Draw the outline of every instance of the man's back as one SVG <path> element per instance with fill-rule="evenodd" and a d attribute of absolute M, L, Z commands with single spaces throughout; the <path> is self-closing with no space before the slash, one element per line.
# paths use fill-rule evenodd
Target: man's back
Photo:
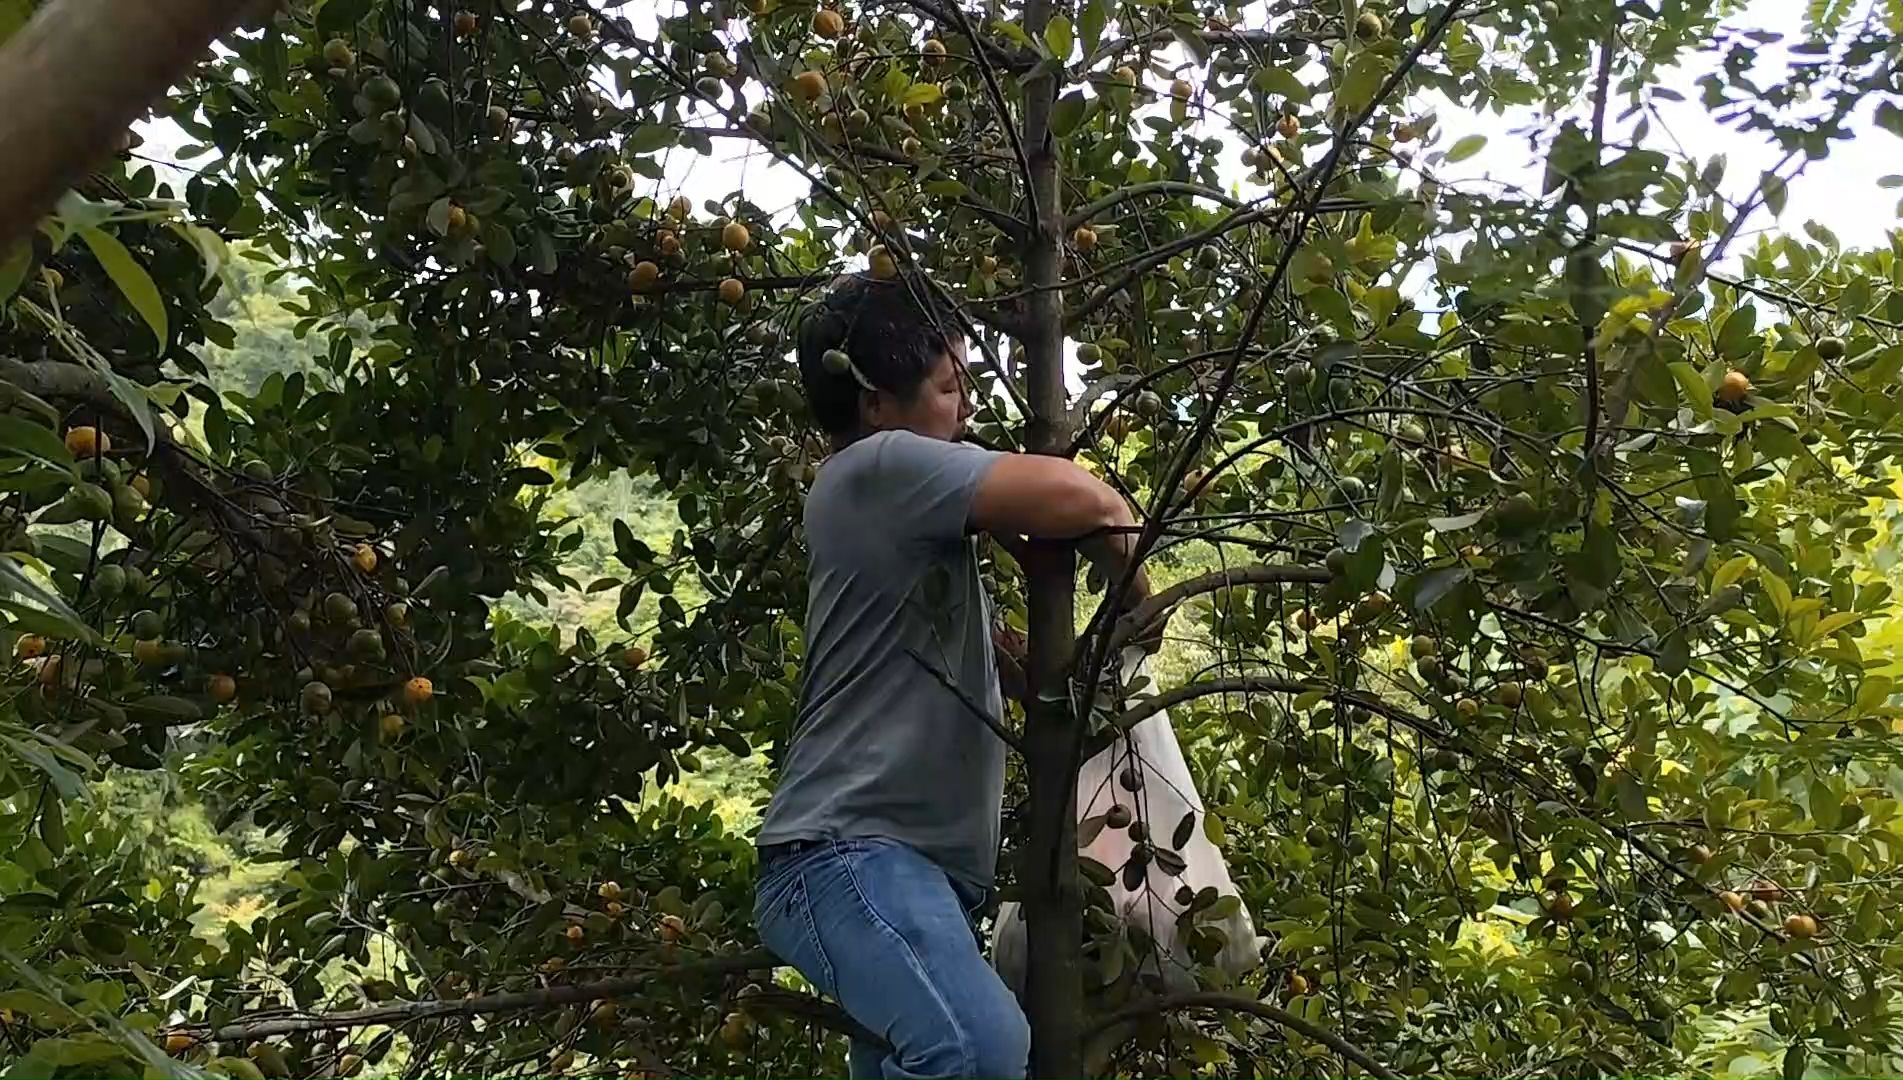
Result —
<path fill-rule="evenodd" d="M 1001 701 L 989 635 L 989 616 L 966 520 L 973 493 L 997 454 L 904 431 L 885 431 L 854 442 L 823 465 L 806 502 L 805 527 L 810 557 L 805 673 L 796 732 L 759 838 L 762 846 L 804 840 L 876 837 L 905 842 L 969 885 L 989 886 L 995 869 L 1006 747 L 940 678 L 958 687 L 970 701 L 999 716 Z"/>

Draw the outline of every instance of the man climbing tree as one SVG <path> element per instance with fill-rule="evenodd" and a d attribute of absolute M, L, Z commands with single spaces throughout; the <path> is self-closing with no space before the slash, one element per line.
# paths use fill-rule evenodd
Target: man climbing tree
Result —
<path fill-rule="evenodd" d="M 760 834 L 762 870 L 754 913 L 763 941 L 891 1047 L 855 1040 L 850 1062 L 854 1077 L 1022 1076 L 1031 1035 L 1017 1003 L 982 955 L 972 928 L 994 881 L 1008 740 L 974 533 L 1038 542 L 1095 539 L 1087 546 L 1113 573 L 1126 569 L 1133 517 L 1123 498 L 1092 474 L 1064 458 L 991 452 L 960 441 L 971 413 L 964 338 L 922 281 L 865 276 L 840 282 L 801 322 L 799 370 L 814 415 L 833 445 L 805 501 L 805 532 L 810 560 L 804 679 L 791 747 Z M 1140 584 L 1129 593 L 1139 603 L 1148 590 Z"/>

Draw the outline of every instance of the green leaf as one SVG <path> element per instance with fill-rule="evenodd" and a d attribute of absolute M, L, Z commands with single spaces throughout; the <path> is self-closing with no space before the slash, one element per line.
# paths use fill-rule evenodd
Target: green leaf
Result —
<path fill-rule="evenodd" d="M 1065 15 L 1059 14 L 1052 17 L 1048 23 L 1044 32 L 1044 41 L 1052 56 L 1062 60 L 1068 60 L 1074 44 L 1074 34 L 1071 21 Z"/>
<path fill-rule="evenodd" d="M 1413 605 L 1417 611 L 1426 611 L 1456 587 L 1468 579 L 1471 573 L 1465 566 L 1459 567 L 1444 567 L 1428 571 L 1417 578 L 1413 596 Z"/>
<path fill-rule="evenodd" d="M 1713 414 L 1713 391 L 1697 368 L 1688 362 L 1678 361 L 1669 364 L 1668 368 L 1679 385 L 1684 402 L 1699 419 L 1710 420 Z"/>
<path fill-rule="evenodd" d="M 1807 1067 L 1808 1054 L 1805 1043 L 1795 1042 L 1790 1045 L 1783 1056 L 1780 1070 L 1781 1080 L 1803 1080 Z"/>
<path fill-rule="evenodd" d="M 1787 185 L 1785 180 L 1773 172 L 1767 172 L 1762 175 L 1760 182 L 1760 191 L 1766 205 L 1774 215 L 1780 215 L 1784 209 L 1787 201 Z"/>
<path fill-rule="evenodd" d="M 937 83 L 919 82 L 913 84 L 906 89 L 902 97 L 902 104 L 909 105 L 917 104 L 922 105 L 928 105 L 943 99 L 943 91 Z"/>
<path fill-rule="evenodd" d="M 79 235 L 126 299 L 152 330 L 161 352 L 167 347 L 169 339 L 167 315 L 163 300 L 153 279 L 118 239 L 98 228 L 88 228 L 80 231 Z"/>
<path fill-rule="evenodd" d="M 1875 122 L 1885 130 L 1899 137 L 1903 137 L 1903 109 L 1888 101 L 1882 101 L 1877 105 L 1874 115 Z"/>
<path fill-rule="evenodd" d="M 1715 344 L 1720 353 L 1728 359 L 1744 358 L 1750 351 L 1750 340 L 1755 330 L 1757 314 L 1755 307 L 1745 306 L 1737 309 L 1726 317 L 1718 333 Z"/>
<path fill-rule="evenodd" d="M 1095 52 L 1101 41 L 1104 28 L 1106 24 L 1109 0 L 1087 0 L 1079 14 L 1079 30 L 1084 50 L 1087 54 Z"/>
<path fill-rule="evenodd" d="M 1456 141 L 1447 151 L 1445 160 L 1449 163 L 1456 163 L 1472 157 L 1486 146 L 1488 140 L 1487 136 L 1479 134 L 1471 134 Z"/>
<path fill-rule="evenodd" d="M 1371 103 L 1388 73 L 1388 63 L 1377 53 L 1363 50 L 1354 56 L 1336 89 L 1335 102 L 1339 109 L 1348 113 L 1356 113 Z"/>
<path fill-rule="evenodd" d="M 11 557 L 0 554 L 0 591 L 29 601 L 43 610 L 47 616 L 57 620 L 62 635 L 84 641 L 95 641 L 95 635 L 78 614 L 62 597 L 45 589 L 22 572 Z"/>
<path fill-rule="evenodd" d="M 1822 779 L 1811 782 L 1808 794 L 1810 816 L 1820 830 L 1830 830 L 1837 826 L 1841 804 L 1841 797 L 1831 785 Z"/>
<path fill-rule="evenodd" d="M 1088 103 L 1081 91 L 1071 91 L 1059 99 L 1053 107 L 1050 124 L 1052 132 L 1060 138 L 1068 135 L 1078 127 L 1084 117 Z"/>
<path fill-rule="evenodd" d="M 0 742 L 45 775 L 61 798 L 68 799 L 80 798 L 86 790 L 83 779 L 80 774 L 69 768 L 50 749 L 31 738 L 16 738 L 6 735 L 0 735 Z"/>
<path fill-rule="evenodd" d="M 24 281 L 32 262 L 30 245 L 22 244 L 15 247 L 12 252 L 0 265 L 0 305 L 12 297 Z"/>
<path fill-rule="evenodd" d="M 1291 70 L 1273 65 L 1266 65 L 1257 69 L 1250 81 L 1254 88 L 1265 93 L 1281 95 L 1296 103 L 1305 102 L 1310 98 L 1310 91 Z"/>
<path fill-rule="evenodd" d="M 45 426 L 12 416 L 0 414 L 0 455 L 16 454 L 44 464 L 69 475 L 74 474 L 74 459 L 62 440 Z"/>

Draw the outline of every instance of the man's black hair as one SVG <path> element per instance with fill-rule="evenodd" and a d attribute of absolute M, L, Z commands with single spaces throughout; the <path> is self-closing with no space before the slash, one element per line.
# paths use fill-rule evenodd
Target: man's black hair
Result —
<path fill-rule="evenodd" d="M 882 280 L 861 273 L 840 279 L 801 316 L 796 353 L 806 396 L 819 424 L 832 436 L 856 435 L 860 423 L 859 402 L 865 387 L 859 380 L 909 401 L 943 354 L 949 351 L 955 321 L 937 310 L 924 283 L 902 278 Z M 844 350 L 855 370 L 833 372 L 822 358 L 831 349 Z"/>

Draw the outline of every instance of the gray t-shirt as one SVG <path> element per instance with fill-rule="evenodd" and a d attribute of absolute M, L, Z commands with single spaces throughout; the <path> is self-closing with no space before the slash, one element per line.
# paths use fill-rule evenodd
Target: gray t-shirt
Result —
<path fill-rule="evenodd" d="M 879 837 L 909 844 L 965 883 L 988 888 L 995 874 L 1006 749 L 995 733 L 919 661 L 928 664 L 996 718 L 1003 712 L 989 629 L 988 605 L 978 571 L 975 540 L 967 534 L 968 511 L 978 483 L 1001 454 L 899 430 L 864 437 L 835 454 L 821 467 L 806 501 L 804 523 L 810 558 L 805 669 L 796 729 L 758 839 L 762 846 L 792 841 Z"/>

